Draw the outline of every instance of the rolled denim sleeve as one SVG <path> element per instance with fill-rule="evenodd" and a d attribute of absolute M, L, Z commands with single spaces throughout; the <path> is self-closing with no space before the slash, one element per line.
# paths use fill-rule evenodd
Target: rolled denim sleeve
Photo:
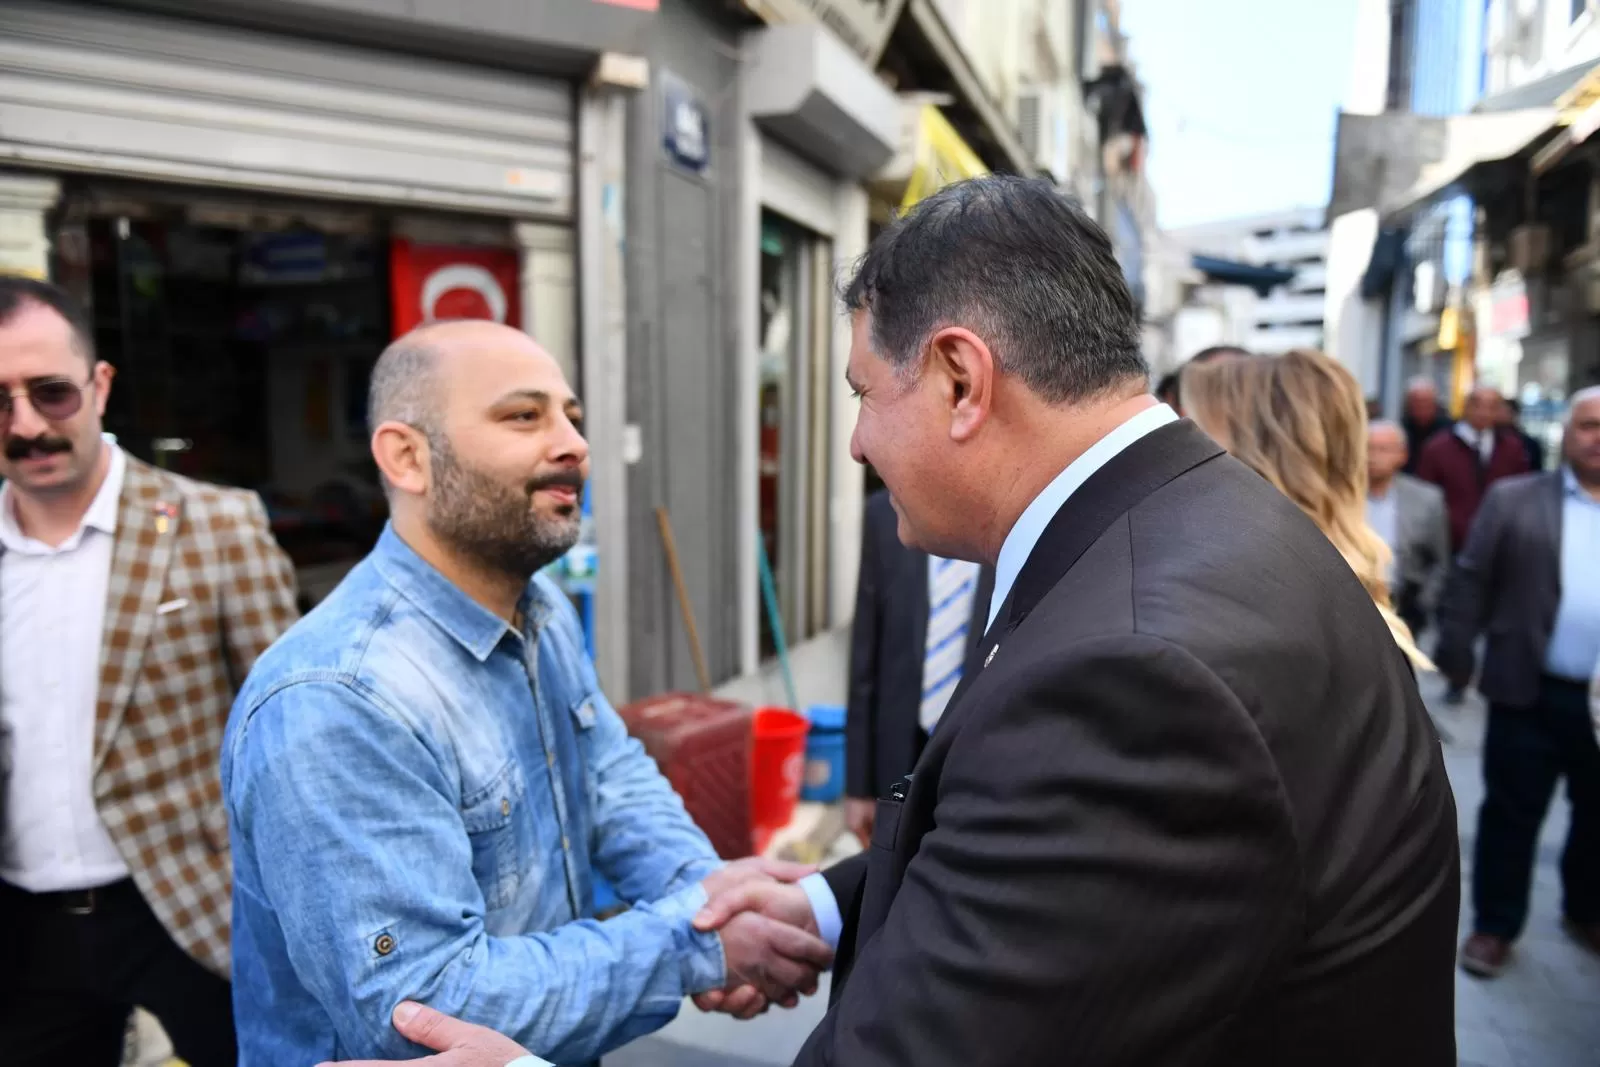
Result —
<path fill-rule="evenodd" d="M 725 978 L 720 940 L 693 930 L 690 919 L 706 899 L 698 884 L 651 901 L 607 922 L 576 921 L 551 931 L 508 937 L 489 936 L 485 928 L 485 902 L 473 873 L 472 846 L 458 807 L 459 786 L 451 780 L 449 757 L 428 733 L 370 695 L 341 683 L 317 681 L 286 686 L 264 700 L 234 734 L 226 794 L 237 847 L 245 850 L 283 932 L 292 968 L 334 1022 L 341 1058 L 409 1058 L 423 1053 L 392 1030 L 389 1016 L 407 998 L 503 1033 L 542 1057 L 563 1063 L 589 1061 L 671 1020 L 684 996 L 720 986 Z M 560 877 L 560 872 L 532 872 L 530 876 Z"/>
<path fill-rule="evenodd" d="M 562 599 L 554 623 L 571 659 L 580 665 L 580 686 L 592 695 L 592 773 L 596 781 L 594 825 L 591 853 L 594 863 L 622 899 L 632 904 L 670 895 L 697 884 L 723 864 L 705 834 L 695 825 L 677 794 L 639 742 L 628 734 L 625 724 L 600 689 L 592 662 L 584 651 L 575 611 Z"/>

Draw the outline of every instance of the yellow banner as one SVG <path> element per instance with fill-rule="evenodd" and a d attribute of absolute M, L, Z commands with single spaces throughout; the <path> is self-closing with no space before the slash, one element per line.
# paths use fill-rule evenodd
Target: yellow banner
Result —
<path fill-rule="evenodd" d="M 900 206 L 903 212 L 938 190 L 957 181 L 988 174 L 988 169 L 934 105 L 924 105 L 920 112 L 915 143 L 915 163 Z"/>

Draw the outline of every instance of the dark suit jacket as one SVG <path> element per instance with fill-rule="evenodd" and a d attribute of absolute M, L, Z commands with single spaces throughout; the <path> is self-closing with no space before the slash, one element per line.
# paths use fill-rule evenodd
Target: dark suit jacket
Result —
<path fill-rule="evenodd" d="M 852 629 L 847 728 L 846 793 L 855 797 L 879 797 L 914 765 L 922 744 L 919 714 L 923 684 L 922 676 L 929 611 L 928 554 L 902 545 L 897 532 L 898 520 L 885 490 L 872 495 L 866 505 L 856 606 Z M 980 572 L 968 637 L 968 657 L 982 636 L 993 586 L 993 569 L 985 566 Z"/>
<path fill-rule="evenodd" d="M 1562 474 L 1558 471 L 1531 474 L 1502 481 L 1491 488 L 1473 525 L 1466 545 L 1455 560 L 1439 610 L 1438 665 L 1452 680 L 1463 681 L 1472 675 L 1472 644 L 1486 629 L 1488 638 L 1478 689 L 1491 702 L 1517 707 L 1530 706 L 1537 698 L 1547 649 L 1560 601 L 1560 562 L 1563 499 Z"/>
<path fill-rule="evenodd" d="M 898 801 L 881 803 L 871 849 L 825 873 L 846 917 L 835 1003 L 796 1063 L 845 1067 L 1199 1067 L 1454 1067 L 1454 954 L 1459 886 L 1456 816 L 1439 746 L 1406 661 L 1350 567 L 1296 507 L 1185 421 L 1157 430 L 1116 457 L 1071 496 L 1039 541 L 979 653 L 980 670 L 969 671 Z"/>

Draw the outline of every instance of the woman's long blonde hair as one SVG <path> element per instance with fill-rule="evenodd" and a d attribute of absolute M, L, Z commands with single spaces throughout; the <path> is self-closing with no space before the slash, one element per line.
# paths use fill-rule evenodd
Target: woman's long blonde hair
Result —
<path fill-rule="evenodd" d="M 1419 669 L 1434 669 L 1392 607 L 1386 574 L 1390 550 L 1365 520 L 1368 485 L 1366 406 L 1359 384 L 1343 366 L 1319 351 L 1295 350 L 1281 356 L 1241 358 L 1186 366 L 1181 377 L 1181 401 L 1186 413 L 1234 456 L 1263 476 L 1309 516 L 1343 555 L 1379 609 L 1401 649 Z"/>

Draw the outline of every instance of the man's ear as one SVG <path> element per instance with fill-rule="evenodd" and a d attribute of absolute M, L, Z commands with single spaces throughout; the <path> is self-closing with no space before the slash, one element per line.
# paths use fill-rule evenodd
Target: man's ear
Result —
<path fill-rule="evenodd" d="M 115 376 L 115 367 L 110 363 L 103 361 L 97 361 L 94 365 L 91 372 L 91 380 L 94 386 L 94 399 L 97 417 L 104 418 L 112 382 Z"/>
<path fill-rule="evenodd" d="M 381 423 L 374 431 L 371 444 L 374 460 L 388 483 L 398 491 L 420 496 L 427 492 L 431 476 L 430 455 L 426 437 L 415 428 L 407 424 L 394 421 Z"/>
<path fill-rule="evenodd" d="M 937 332 L 930 341 L 928 363 L 924 373 L 935 373 L 950 414 L 952 440 L 963 441 L 970 439 L 987 420 L 992 409 L 995 393 L 997 370 L 993 353 L 984 341 L 963 327 L 948 327 Z"/>

